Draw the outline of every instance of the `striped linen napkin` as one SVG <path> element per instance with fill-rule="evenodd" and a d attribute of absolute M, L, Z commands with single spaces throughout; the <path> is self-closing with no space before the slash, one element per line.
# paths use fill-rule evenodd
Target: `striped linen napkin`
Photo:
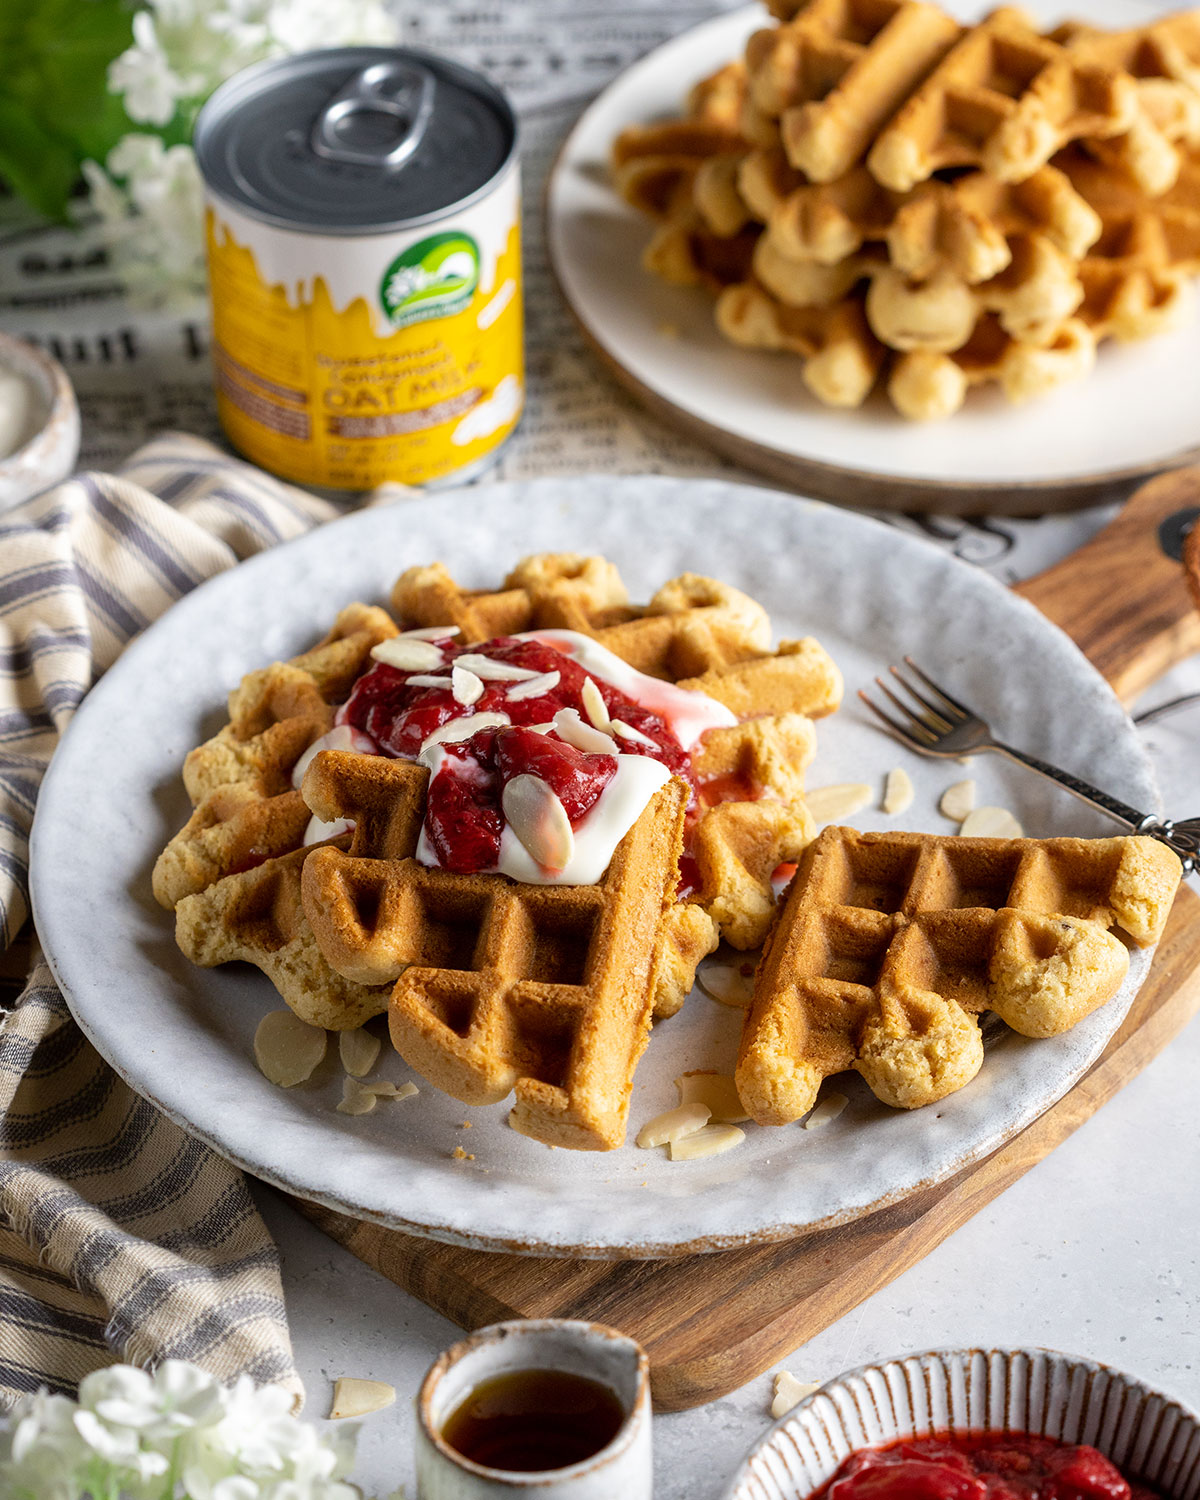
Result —
<path fill-rule="evenodd" d="M 156 1111 L 118 1078 L 85 1040 L 35 947 L 33 974 L 0 1023 L 0 1408 L 42 1385 L 68 1393 L 92 1369 L 121 1360 L 150 1365 L 167 1358 L 190 1359 L 225 1380 L 247 1372 L 259 1383 L 281 1383 L 303 1399 L 288 1334 L 278 1256 L 240 1172 Z M 0 954 L 14 943 L 28 916 L 28 840 L 39 784 L 60 736 L 85 692 L 130 640 L 188 590 L 239 560 L 337 515 L 335 506 L 282 484 L 196 438 L 168 434 L 143 447 L 118 475 L 83 473 L 0 517 Z M 4 966 L 12 973 L 20 944 Z"/>

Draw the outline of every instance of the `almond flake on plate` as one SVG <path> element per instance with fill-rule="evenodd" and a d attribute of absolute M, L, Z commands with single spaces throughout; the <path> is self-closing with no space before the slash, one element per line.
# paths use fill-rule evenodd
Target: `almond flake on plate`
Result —
<path fill-rule="evenodd" d="M 452 677 L 438 674 L 414 674 L 408 678 L 407 686 L 442 688 L 452 686 Z"/>
<path fill-rule="evenodd" d="M 370 654 L 373 659 L 401 671 L 412 672 L 429 672 L 443 666 L 445 658 L 441 649 L 427 640 L 422 638 L 397 636 L 381 642 L 373 647 Z"/>
<path fill-rule="evenodd" d="M 534 860 L 548 871 L 559 871 L 565 868 L 574 851 L 574 832 L 563 804 L 546 781 L 532 774 L 521 773 L 505 784 L 501 799 L 503 813 L 515 836 Z"/>
<path fill-rule="evenodd" d="M 617 755 L 619 750 L 613 738 L 590 725 L 584 723 L 577 710 L 565 707 L 556 713 L 553 721 L 555 731 L 563 741 L 587 753 Z"/>
<path fill-rule="evenodd" d="M 469 670 L 484 681 L 526 681 L 542 674 L 530 669 L 495 660 L 479 653 L 465 653 L 456 658 L 457 663 L 463 670 Z"/>
<path fill-rule="evenodd" d="M 975 808 L 976 784 L 974 780 L 968 779 L 953 784 L 944 791 L 939 803 L 939 810 L 946 818 L 959 823 L 963 823 Z"/>
<path fill-rule="evenodd" d="M 738 1008 L 747 1008 L 752 1001 L 754 989 L 754 975 L 744 975 L 738 965 L 725 963 L 710 963 L 702 966 L 697 972 L 696 978 L 704 992 L 719 1003 Z"/>
<path fill-rule="evenodd" d="M 674 1143 L 701 1130 L 709 1122 L 710 1112 L 705 1105 L 697 1103 L 684 1103 L 653 1118 L 642 1127 L 636 1138 L 636 1144 L 639 1148 L 648 1149 Z"/>
<path fill-rule="evenodd" d="M 389 1081 L 373 1081 L 365 1086 L 378 1098 L 386 1098 L 401 1100 L 416 1096 L 419 1092 L 417 1086 L 410 1081 L 397 1085 Z"/>
<path fill-rule="evenodd" d="M 481 698 L 485 690 L 483 681 L 473 672 L 455 663 L 452 668 L 450 683 L 454 700 L 462 706 L 471 706 Z"/>
<path fill-rule="evenodd" d="M 1023 837 L 1023 829 L 1013 814 L 1006 809 L 994 806 L 985 806 L 974 809 L 964 821 L 959 830 L 960 836 L 969 837 L 1010 839 Z"/>
<path fill-rule="evenodd" d="M 818 1129 L 840 1116 L 848 1103 L 848 1097 L 839 1093 L 832 1093 L 818 1101 L 804 1121 L 804 1129 Z"/>
<path fill-rule="evenodd" d="M 396 1398 L 395 1388 L 388 1383 L 358 1378 L 340 1377 L 335 1382 L 332 1402 L 329 1414 L 331 1420 L 362 1417 L 386 1408 L 393 1404 Z"/>
<path fill-rule="evenodd" d="M 343 1089 L 342 1098 L 336 1106 L 338 1112 L 356 1116 L 372 1112 L 376 1108 L 377 1098 L 375 1091 L 369 1086 L 362 1084 L 354 1076 L 346 1075 L 343 1079 Z"/>
<path fill-rule="evenodd" d="M 898 815 L 908 810 L 915 798 L 915 789 L 907 771 L 902 768 L 895 768 L 887 774 L 882 809 L 885 814 L 891 816 Z"/>
<path fill-rule="evenodd" d="M 265 1015 L 257 1027 L 253 1044 L 256 1064 L 269 1081 L 283 1087 L 292 1087 L 307 1080 L 324 1058 L 327 1045 L 327 1031 L 303 1021 L 290 1010 L 274 1010 Z"/>
<path fill-rule="evenodd" d="M 673 1140 L 670 1144 L 670 1160 L 675 1161 L 696 1160 L 723 1153 L 739 1145 L 745 1138 L 745 1132 L 734 1124 L 711 1124 L 680 1139 Z"/>
<path fill-rule="evenodd" d="M 608 709 L 596 684 L 591 678 L 585 678 L 581 692 L 581 701 L 590 721 L 595 728 L 609 735 L 613 733 L 613 725 Z"/>
<path fill-rule="evenodd" d="M 698 1104 L 708 1108 L 711 1121 L 717 1123 L 741 1123 L 751 1118 L 741 1104 L 733 1076 L 709 1072 L 695 1072 L 685 1074 L 675 1080 L 681 1105 Z"/>
<path fill-rule="evenodd" d="M 558 686 L 561 679 L 561 672 L 554 670 L 536 676 L 507 688 L 506 700 L 515 702 L 541 697 L 554 691 Z M 545 733 L 553 724 L 545 726 L 529 726 L 543 728 Z"/>
<path fill-rule="evenodd" d="M 801 1381 L 789 1371 L 784 1370 L 774 1376 L 773 1398 L 770 1411 L 771 1416 L 778 1421 L 795 1407 L 799 1402 L 820 1389 L 820 1383 L 806 1383 Z"/>
<path fill-rule="evenodd" d="M 381 1048 L 380 1038 L 365 1030 L 360 1028 L 338 1033 L 339 1056 L 346 1073 L 358 1079 L 364 1078 L 376 1064 Z"/>
<path fill-rule="evenodd" d="M 843 783 L 807 790 L 804 794 L 804 800 L 814 820 L 819 824 L 836 823 L 861 811 L 870 804 L 874 797 L 873 789 L 866 783 Z"/>

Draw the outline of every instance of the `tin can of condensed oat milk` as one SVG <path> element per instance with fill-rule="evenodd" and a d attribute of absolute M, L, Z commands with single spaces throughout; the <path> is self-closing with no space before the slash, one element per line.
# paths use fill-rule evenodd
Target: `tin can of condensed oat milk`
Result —
<path fill-rule="evenodd" d="M 193 142 L 208 193 L 207 240 L 218 411 L 230 441 L 250 459 L 287 480 L 358 490 L 389 480 L 419 486 L 467 476 L 493 460 L 519 420 L 524 392 L 518 171 L 514 114 L 502 94 L 478 74 L 439 57 L 406 49 L 350 47 L 294 56 L 249 68 L 218 88 L 200 113 Z"/>

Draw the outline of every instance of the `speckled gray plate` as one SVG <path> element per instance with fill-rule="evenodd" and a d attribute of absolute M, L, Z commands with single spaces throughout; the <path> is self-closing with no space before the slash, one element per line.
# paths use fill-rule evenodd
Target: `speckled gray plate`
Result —
<path fill-rule="evenodd" d="M 1195 1500 L 1200 1493 L 1200 1423 L 1193 1412 L 1135 1379 L 1098 1363 L 1042 1349 L 974 1350 L 923 1353 L 865 1366 L 831 1380 L 777 1423 L 752 1450 L 725 1496 L 725 1500 L 803 1500 L 830 1479 L 844 1458 L 853 1450 L 941 1432 L 1024 1431 L 1098 1448 L 1125 1473 L 1173 1500 Z"/>
<path fill-rule="evenodd" d="M 148 879 L 155 855 L 188 814 L 178 769 L 187 750 L 220 727 L 226 694 L 245 671 L 305 648 L 350 599 L 381 600 L 403 566 L 441 558 L 465 585 L 492 587 L 519 556 L 542 549 L 601 551 L 617 561 L 635 599 L 687 568 L 720 577 L 762 600 L 780 637 L 816 633 L 842 666 L 849 687 L 844 709 L 821 725 L 810 785 L 881 780 L 891 766 L 907 765 L 918 793 L 903 826 L 952 833 L 936 810 L 940 791 L 967 771 L 907 754 L 872 726 L 852 690 L 907 651 L 988 716 L 1001 734 L 1150 810 L 1158 805 L 1151 773 L 1132 727 L 1108 688 L 1065 636 L 993 579 L 925 544 L 853 514 L 743 485 L 653 478 L 590 477 L 471 488 L 353 516 L 250 561 L 193 592 L 134 643 L 82 705 L 45 779 L 34 832 L 33 893 L 38 927 L 52 966 L 86 1034 L 133 1087 L 257 1176 L 357 1216 L 468 1245 L 609 1257 L 668 1255 L 768 1240 L 861 1215 L 986 1155 L 1064 1093 L 1100 1052 L 1148 969 L 1149 955 L 1136 952 L 1122 994 L 1066 1036 L 1038 1043 L 999 1033 L 975 1082 L 940 1105 L 906 1115 L 883 1108 L 854 1077 L 836 1082 L 851 1104 L 823 1130 L 753 1128 L 736 1152 L 684 1165 L 632 1146 L 600 1156 L 548 1149 L 509 1130 L 504 1106 L 470 1109 L 432 1090 L 358 1118 L 334 1112 L 340 1088 L 335 1058 L 308 1085 L 285 1092 L 267 1083 L 252 1063 L 251 1040 L 262 1013 L 280 1003 L 265 978 L 245 966 L 198 970 L 176 951 L 170 918 L 153 902 Z M 679 1016 L 657 1028 L 636 1077 L 629 1131 L 676 1100 L 673 1078 L 689 1068 L 732 1068 L 742 1015 L 695 992 Z M 973 762 L 981 799 L 1013 808 L 1030 834 L 1112 834 L 1113 826 L 1055 788 L 994 758 Z M 890 825 L 870 811 L 853 820 L 864 828 Z M 397 1056 L 387 1058 L 387 1076 L 407 1077 Z"/>

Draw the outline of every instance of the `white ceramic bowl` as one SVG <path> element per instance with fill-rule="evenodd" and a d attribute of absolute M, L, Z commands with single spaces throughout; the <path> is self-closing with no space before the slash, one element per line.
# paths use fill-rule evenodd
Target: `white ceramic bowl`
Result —
<path fill-rule="evenodd" d="M 1188 1409 L 1137 1380 L 1096 1362 L 1041 1349 L 934 1351 L 863 1367 L 838 1377 L 803 1401 L 771 1429 L 748 1456 L 724 1500 L 802 1500 L 828 1480 L 851 1450 L 944 1431 L 1021 1431 L 1097 1447 L 1129 1477 L 1156 1488 L 1170 1500 L 1196 1500 L 1200 1495 L 1200 1419 Z"/>
<path fill-rule="evenodd" d="M 0 511 L 5 511 L 63 480 L 74 468 L 80 444 L 80 417 L 73 387 L 64 369 L 52 358 L 30 344 L 0 332 L 0 367 L 31 383 L 45 415 L 42 425 L 22 446 L 6 458 L 0 458 Z"/>

